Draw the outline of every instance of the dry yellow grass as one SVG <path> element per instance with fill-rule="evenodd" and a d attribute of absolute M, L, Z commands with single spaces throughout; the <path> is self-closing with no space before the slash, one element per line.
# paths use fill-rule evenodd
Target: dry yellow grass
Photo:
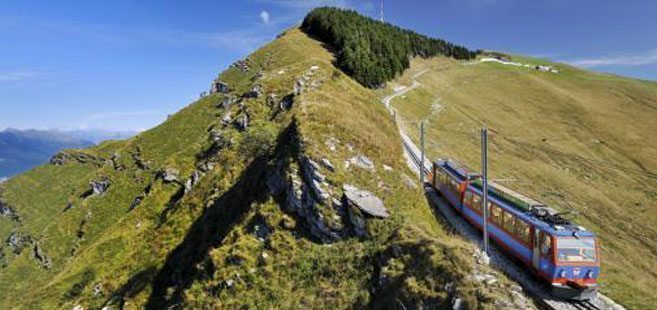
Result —
<path fill-rule="evenodd" d="M 489 146 L 491 178 L 505 180 L 504 184 L 564 211 L 577 213 L 576 222 L 599 234 L 602 246 L 602 292 L 633 309 L 657 308 L 657 270 L 657 229 L 654 225 L 657 221 L 657 136 L 653 133 L 657 120 L 657 83 L 588 72 L 556 63 L 562 73 L 556 74 L 490 63 L 467 65 L 442 58 L 428 60 L 414 60 L 411 69 L 388 87 L 388 91 L 399 84 L 410 85 L 412 75 L 429 68 L 418 80 L 422 86 L 393 101 L 393 105 L 405 120 L 427 119 L 428 154 L 434 158 L 454 157 L 475 169 L 480 168 L 480 150 L 479 129 L 485 124 L 493 130 Z M 415 125 L 408 123 L 404 125 L 416 140 L 419 132 Z M 538 64 L 545 61 L 523 58 L 523 61 Z"/>

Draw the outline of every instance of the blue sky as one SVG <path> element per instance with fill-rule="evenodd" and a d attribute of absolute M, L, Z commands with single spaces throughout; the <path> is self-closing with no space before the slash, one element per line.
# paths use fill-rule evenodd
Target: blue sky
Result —
<path fill-rule="evenodd" d="M 17 1 L 0 1 L 0 127 L 31 128 L 138 130 L 150 128 L 198 97 L 199 92 L 207 89 L 211 80 L 231 63 L 272 39 L 283 30 L 300 22 L 307 11 L 315 6 L 329 5 L 347 7 L 378 18 L 380 1 L 325 0 L 168 1 Z M 474 48 L 485 48 L 536 56 L 567 62 L 592 69 L 657 81 L 657 1 L 522 0 L 389 0 L 385 2 L 385 19 L 395 24 Z"/>

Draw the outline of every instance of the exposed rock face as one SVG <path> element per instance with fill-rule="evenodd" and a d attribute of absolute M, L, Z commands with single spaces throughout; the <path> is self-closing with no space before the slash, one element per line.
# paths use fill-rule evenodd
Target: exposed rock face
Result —
<path fill-rule="evenodd" d="M 330 161 L 330 160 L 326 158 L 322 158 L 320 161 L 323 166 L 329 171 L 331 172 L 335 172 L 335 168 L 331 162 Z"/>
<path fill-rule="evenodd" d="M 219 80 L 214 80 L 211 86 L 210 94 L 219 93 L 224 93 L 224 94 L 229 92 L 229 85 Z"/>
<path fill-rule="evenodd" d="M 29 246 L 32 241 L 31 237 L 22 235 L 16 232 L 12 232 L 12 233 L 7 239 L 5 243 L 10 247 L 12 251 L 15 255 L 19 255 L 25 247 Z"/>
<path fill-rule="evenodd" d="M 104 160 L 103 158 L 97 157 L 86 153 L 69 150 L 65 150 L 67 151 L 62 151 L 54 155 L 50 160 L 50 164 L 57 166 L 62 166 L 67 164 L 72 161 L 76 161 L 83 164 L 91 163 L 100 166 Z"/>
<path fill-rule="evenodd" d="M 178 182 L 178 172 L 176 169 L 170 168 L 164 168 L 166 169 L 162 170 L 158 173 L 159 177 L 160 178 L 166 183 L 171 183 Z"/>
<path fill-rule="evenodd" d="M 261 97 L 263 93 L 262 86 L 260 85 L 254 85 L 252 89 L 244 94 L 243 97 L 248 98 L 257 98 Z"/>
<path fill-rule="evenodd" d="M 301 78 L 296 80 L 294 85 L 293 88 L 293 94 L 296 96 L 301 95 L 303 92 L 305 88 L 305 83 L 304 79 Z"/>
<path fill-rule="evenodd" d="M 345 197 L 350 204 L 357 207 L 362 211 L 367 214 L 372 216 L 382 218 L 386 218 L 390 216 L 386 209 L 382 200 L 370 192 L 362 190 L 350 185 L 344 185 L 343 188 Z"/>
<path fill-rule="evenodd" d="M 241 131 L 243 131 L 247 129 L 249 125 L 249 121 L 250 119 L 248 114 L 244 113 L 236 120 L 234 124 L 235 128 Z"/>
<path fill-rule="evenodd" d="M 351 164 L 360 168 L 368 170 L 374 170 L 375 167 L 373 162 L 366 156 L 362 155 L 358 155 L 353 157 L 349 160 Z"/>
<path fill-rule="evenodd" d="M 33 253 L 33 257 L 41 264 L 43 268 L 48 269 L 52 268 L 52 262 L 50 258 L 46 255 L 45 254 L 40 247 L 38 242 L 34 243 Z"/>
<path fill-rule="evenodd" d="M 277 101 L 277 95 L 274 93 L 268 94 L 266 102 L 269 107 L 274 107 Z"/>
<path fill-rule="evenodd" d="M 90 187 L 90 189 L 88 190 L 79 197 L 84 198 L 85 198 L 89 197 L 93 195 L 101 195 L 105 193 L 110 186 L 111 185 L 111 181 L 107 177 L 103 177 L 98 180 L 92 181 L 89 183 Z"/>
<path fill-rule="evenodd" d="M 121 157 L 120 153 L 116 152 L 111 156 L 110 161 L 110 162 L 114 170 L 120 171 L 125 169 L 125 166 L 120 162 L 121 158 Z"/>
<path fill-rule="evenodd" d="M 14 219 L 17 218 L 17 214 L 16 213 L 13 209 L 8 206 L 6 206 L 1 200 L 0 203 L 0 216 L 2 216 Z"/>
<path fill-rule="evenodd" d="M 291 94 L 286 96 L 280 101 L 279 106 L 279 108 L 282 110 L 288 110 L 292 108 L 294 103 L 294 96 L 295 95 Z"/>
<path fill-rule="evenodd" d="M 225 127 L 229 125 L 232 121 L 232 118 L 231 113 L 229 110 L 223 117 L 221 121 L 222 125 Z"/>
<path fill-rule="evenodd" d="M 250 60 L 247 58 L 248 59 L 239 60 L 235 62 L 231 65 L 231 67 L 236 68 L 242 72 L 248 72 L 249 70 L 249 64 Z"/>

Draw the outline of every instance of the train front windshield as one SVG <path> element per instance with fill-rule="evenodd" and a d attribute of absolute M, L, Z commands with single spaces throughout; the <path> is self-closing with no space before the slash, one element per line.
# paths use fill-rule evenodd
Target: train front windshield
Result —
<path fill-rule="evenodd" d="M 596 247 L 594 238 L 557 238 L 557 257 L 560 262 L 596 262 Z"/>

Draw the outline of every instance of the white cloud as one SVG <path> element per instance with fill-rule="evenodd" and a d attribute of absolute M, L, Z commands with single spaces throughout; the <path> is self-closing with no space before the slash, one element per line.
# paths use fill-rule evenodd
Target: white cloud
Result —
<path fill-rule="evenodd" d="M 631 55 L 627 54 L 628 55 L 606 56 L 571 60 L 566 62 L 576 66 L 585 67 L 619 66 L 625 67 L 634 66 L 642 66 L 646 65 L 657 64 L 657 49 L 655 49 L 650 51 Z"/>
<path fill-rule="evenodd" d="M 260 13 L 260 17 L 263 23 L 265 24 L 269 24 L 270 22 L 270 15 L 267 11 L 263 11 Z"/>
<path fill-rule="evenodd" d="M 37 78 L 43 75 L 39 72 L 33 71 L 15 71 L 13 72 L 8 72 L 0 73 L 0 82 L 18 82 Z"/>

